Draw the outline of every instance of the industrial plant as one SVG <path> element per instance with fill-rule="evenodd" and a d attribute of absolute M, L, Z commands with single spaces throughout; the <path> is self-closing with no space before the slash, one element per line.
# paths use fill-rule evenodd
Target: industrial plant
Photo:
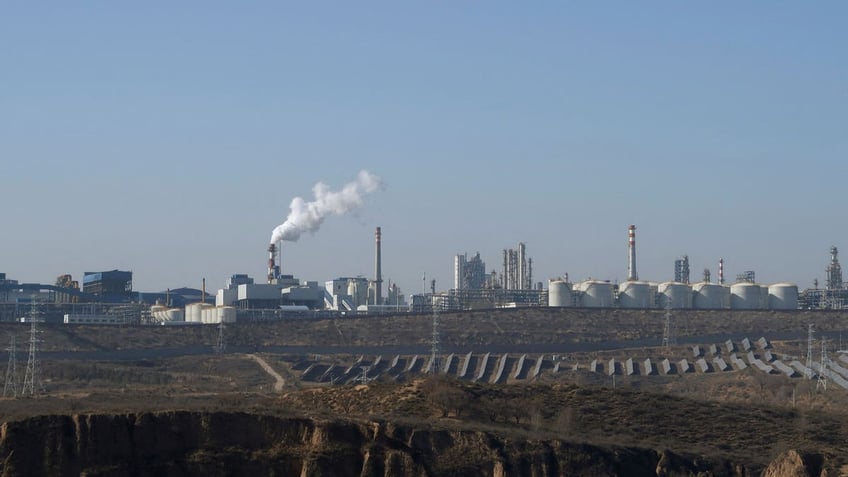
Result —
<path fill-rule="evenodd" d="M 134 291 L 132 271 L 115 270 L 85 273 L 81 284 L 68 274 L 58 276 L 54 285 L 19 283 L 0 272 L 0 321 L 23 321 L 36 304 L 47 321 L 88 324 L 154 324 L 183 325 L 271 320 L 286 317 L 351 316 L 361 314 L 448 311 L 518 307 L 556 307 L 646 309 L 757 310 L 844 309 L 848 293 L 843 282 L 837 247 L 831 247 L 824 286 L 801 290 L 793 283 L 760 284 L 756 282 L 756 272 L 748 270 L 738 274 L 734 283 L 726 284 L 723 258 L 717 259 L 718 279 L 714 281 L 708 268 L 699 282 L 690 281 L 689 257 L 685 254 L 674 260 L 673 281 L 642 280 L 637 272 L 636 225 L 627 227 L 627 280 L 622 283 L 594 279 L 572 282 L 567 275 L 547 281 L 547 286 L 534 280 L 533 261 L 524 242 L 503 250 L 498 268 L 488 269 L 480 253 L 455 255 L 453 289 L 437 291 L 435 281 L 431 281 L 429 292 L 412 295 L 409 304 L 397 284 L 390 281 L 383 288 L 382 227 L 375 227 L 373 277 L 343 276 L 323 281 L 304 281 L 282 270 L 284 244 L 287 237 L 298 237 L 297 226 L 291 219 L 274 231 L 279 241 L 268 245 L 266 283 L 259 283 L 246 274 L 232 274 L 223 288 L 207 295 L 205 281 L 201 289 L 181 288 L 150 293 Z"/>

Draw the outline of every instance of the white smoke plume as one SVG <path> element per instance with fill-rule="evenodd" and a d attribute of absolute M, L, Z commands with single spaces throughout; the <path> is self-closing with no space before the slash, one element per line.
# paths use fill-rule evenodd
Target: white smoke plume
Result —
<path fill-rule="evenodd" d="M 275 243 L 280 240 L 296 242 L 304 232 L 316 232 L 328 215 L 342 215 L 362 206 L 364 202 L 364 196 L 374 192 L 382 186 L 382 178 L 362 169 L 358 175 L 356 180 L 347 184 L 339 191 L 331 191 L 327 185 L 322 182 L 316 183 L 313 188 L 314 200 L 308 203 L 302 197 L 295 197 L 290 204 L 290 212 L 285 222 L 274 229 L 271 238 L 271 243 Z"/>

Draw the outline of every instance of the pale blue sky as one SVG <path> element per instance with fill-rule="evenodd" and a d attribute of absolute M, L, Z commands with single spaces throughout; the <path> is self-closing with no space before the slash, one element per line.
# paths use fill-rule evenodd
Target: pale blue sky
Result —
<path fill-rule="evenodd" d="M 0 3 L 0 185 L 5 220 L 0 235 L 0 270 L 21 281 L 52 282 L 58 274 L 118 268 L 134 270 L 136 289 L 148 291 L 207 282 L 216 289 L 233 273 L 248 273 L 263 281 L 268 236 L 285 219 L 292 196 L 308 196 L 319 179 L 337 188 L 365 168 L 381 176 L 387 184 L 356 216 L 330 218 L 319 232 L 284 248 L 283 269 L 307 281 L 373 272 L 373 227 L 384 229 L 384 274 L 410 292 L 420 292 L 422 271 L 443 289 L 451 286 L 453 254 L 480 251 L 489 269 L 500 266 L 502 249 L 525 241 L 539 281 L 568 272 L 572 278 L 626 278 L 626 227 L 637 223 L 641 278 L 667 281 L 677 255 L 689 254 L 694 279 L 724 256 L 728 275 L 753 268 L 762 282 L 793 281 L 804 287 L 823 277 L 831 243 L 848 250 L 848 224 L 843 216 L 848 159 L 848 4 L 841 2 L 369 2 L 83 2 L 19 2 Z"/>

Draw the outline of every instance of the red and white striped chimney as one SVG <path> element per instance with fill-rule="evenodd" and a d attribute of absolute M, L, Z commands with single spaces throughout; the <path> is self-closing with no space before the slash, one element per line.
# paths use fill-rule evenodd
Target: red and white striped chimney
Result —
<path fill-rule="evenodd" d="M 268 250 L 269 254 L 268 267 L 268 272 L 267 277 L 268 283 L 273 283 L 274 279 L 276 279 L 276 267 L 275 262 L 276 256 L 276 247 L 274 243 L 270 243 Z"/>
<path fill-rule="evenodd" d="M 628 237 L 629 235 L 629 252 L 628 281 L 634 281 L 638 280 L 638 274 L 636 270 L 636 243 L 635 239 L 636 233 L 635 234 L 636 226 L 634 225 L 630 225 L 628 231 L 629 229 Z"/>
<path fill-rule="evenodd" d="M 382 284 L 381 261 L 381 227 L 377 227 L 375 234 L 376 249 L 375 264 L 375 305 L 382 305 Z"/>

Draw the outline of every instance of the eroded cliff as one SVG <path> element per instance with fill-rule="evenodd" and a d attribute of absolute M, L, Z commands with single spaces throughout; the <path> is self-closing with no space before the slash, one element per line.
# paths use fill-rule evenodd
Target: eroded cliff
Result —
<path fill-rule="evenodd" d="M 686 476 L 690 475 L 745 476 L 750 475 L 743 463 L 712 462 L 650 449 L 595 446 L 503 436 L 483 431 L 418 429 L 388 423 L 339 420 L 320 421 L 303 418 L 288 418 L 242 413 L 210 412 L 164 412 L 115 415 L 46 416 L 5 423 L 0 430 L 0 459 L 3 476 L 178 476 L 193 475 L 216 476 L 402 476 L 417 477 L 445 475 L 483 477 L 529 476 Z"/>

